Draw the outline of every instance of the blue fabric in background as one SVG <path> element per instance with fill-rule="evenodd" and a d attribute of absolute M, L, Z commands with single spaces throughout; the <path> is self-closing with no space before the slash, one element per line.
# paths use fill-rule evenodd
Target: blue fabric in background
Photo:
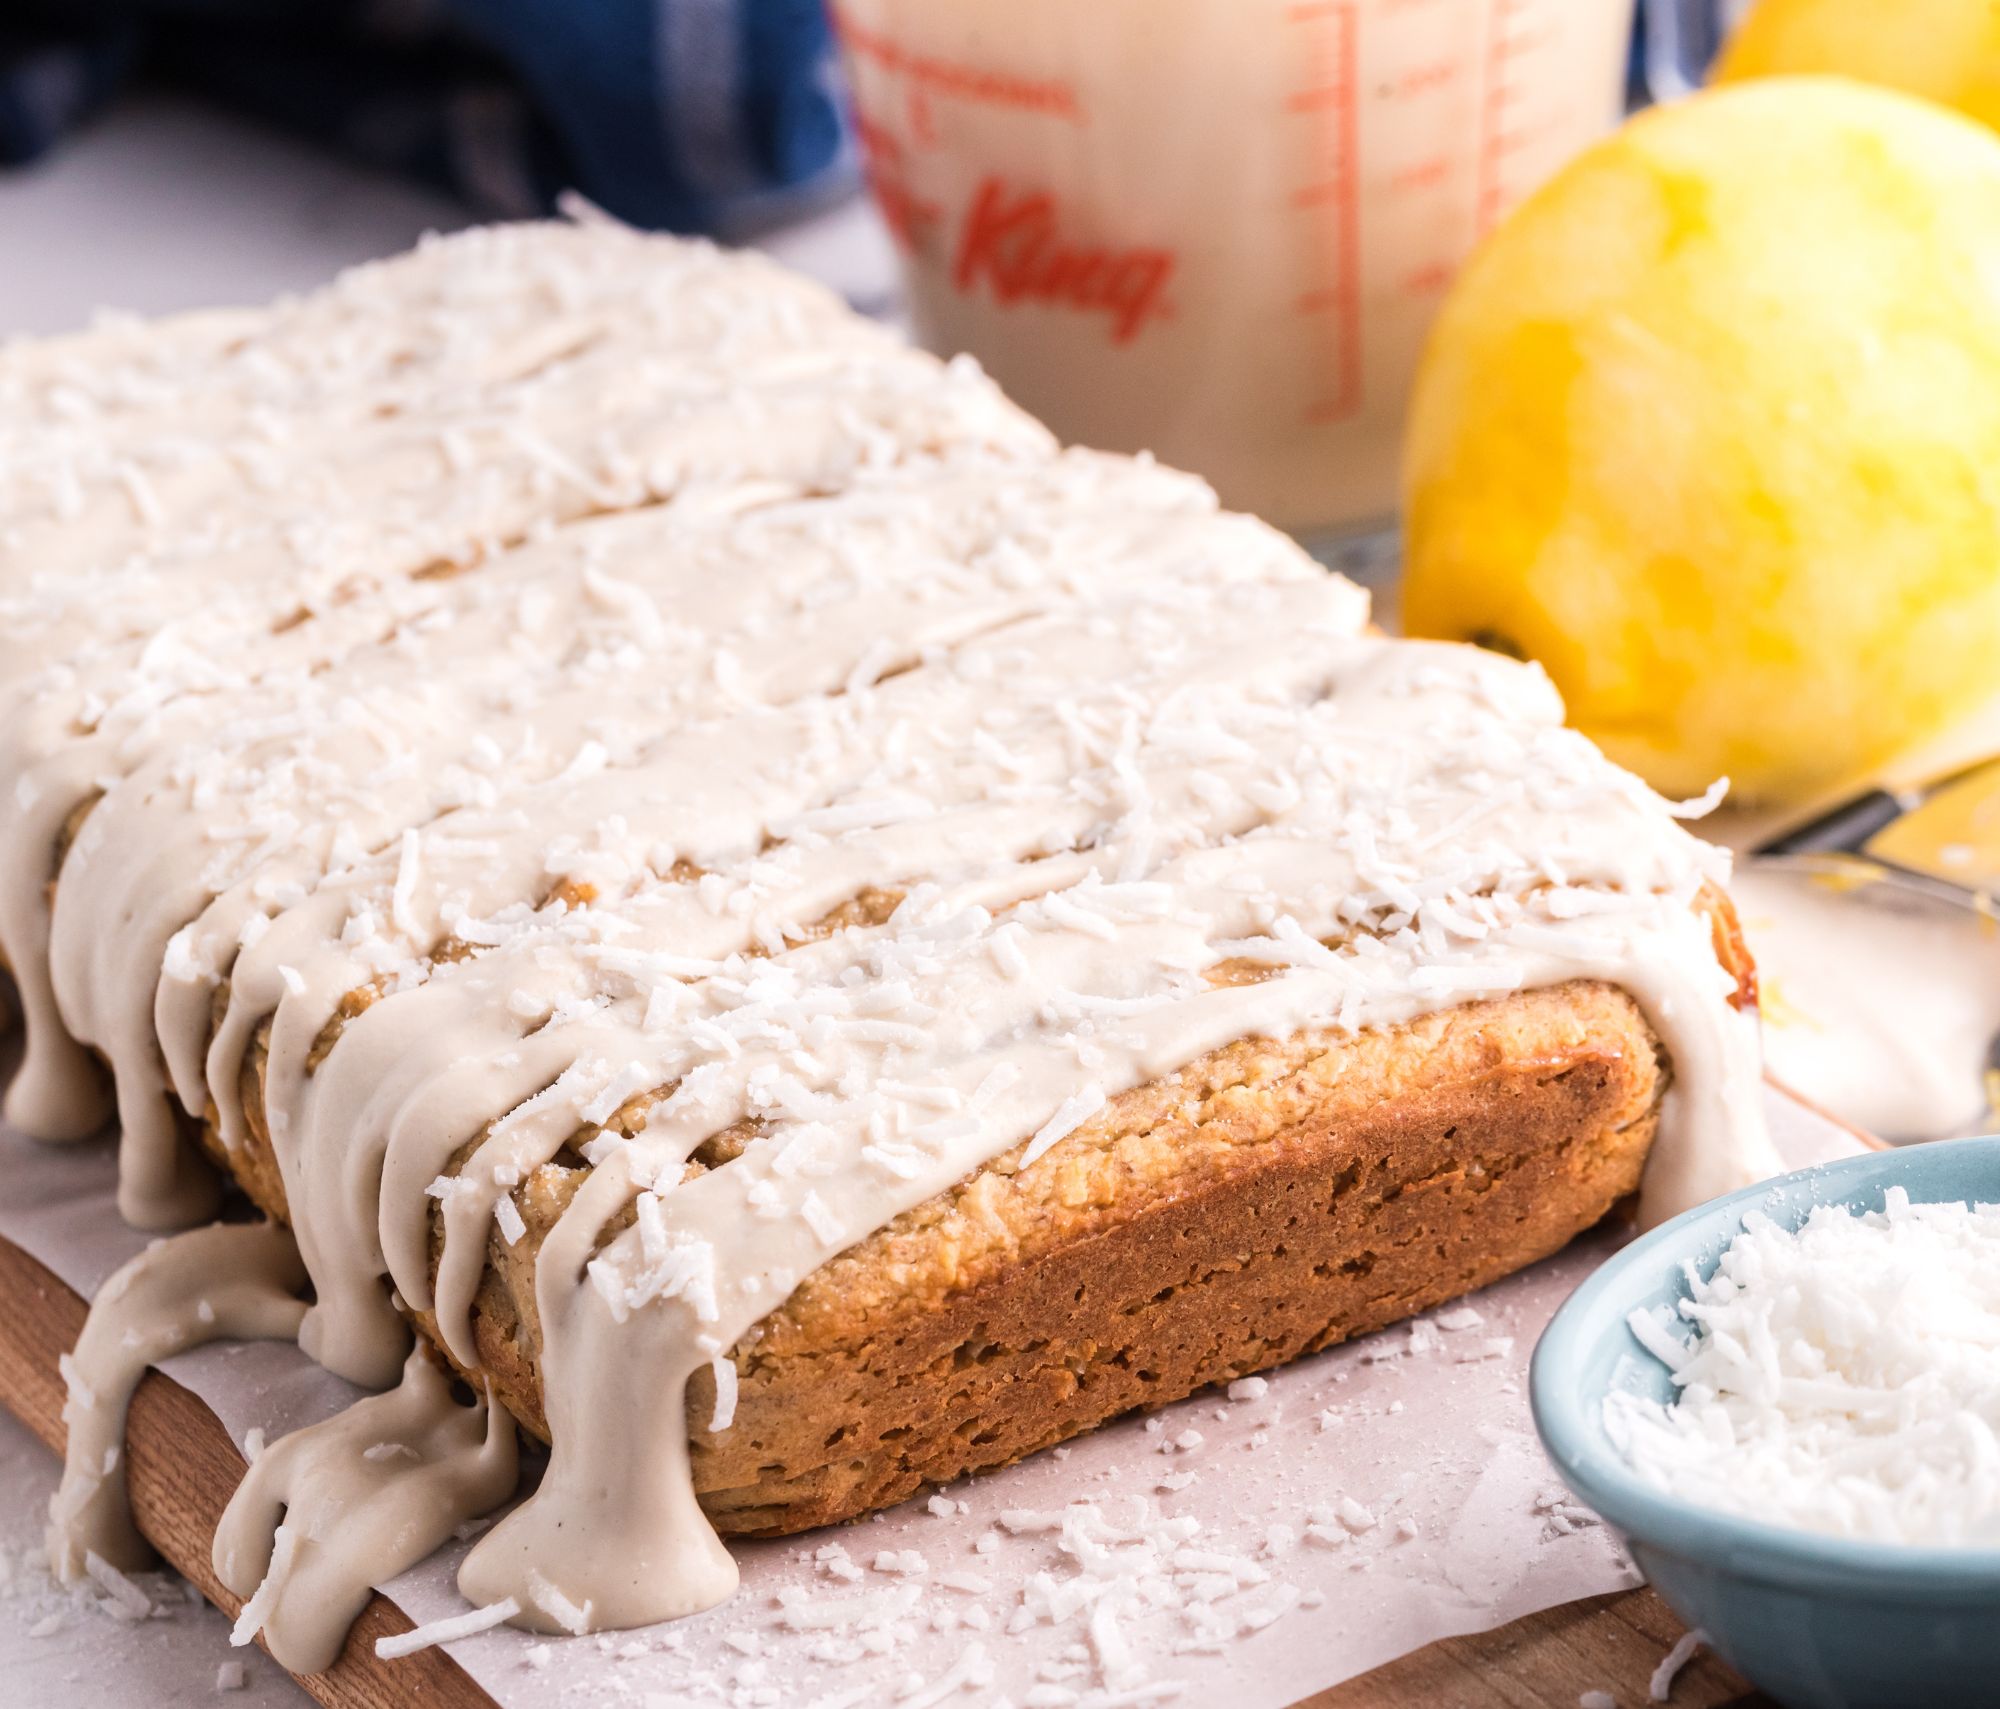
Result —
<path fill-rule="evenodd" d="M 32 161 L 136 77 L 182 89 L 329 145 L 370 164 L 427 180 L 492 216 L 543 212 L 571 186 L 620 217 L 645 226 L 738 235 L 794 217 L 851 190 L 858 176 L 839 101 L 833 43 L 819 0 L 70 0 L 0 0 L 0 165 Z"/>
<path fill-rule="evenodd" d="M 1633 50 L 1632 103 L 1674 100 L 1698 89 L 1733 20 L 1745 10 L 1746 0 L 1638 0 Z"/>
<path fill-rule="evenodd" d="M 834 46 L 820 0 L 0 0 L 0 165 L 32 161 L 135 76 L 156 79 L 327 144 L 372 165 L 428 180 L 494 217 L 544 212 L 571 186 L 614 213 L 639 225 L 739 236 L 793 218 L 853 189 L 858 167 L 839 101 Z M 1720 38 L 1723 0 L 1639 0 L 1631 76 L 1634 103 L 1682 94 L 1696 81 Z"/>

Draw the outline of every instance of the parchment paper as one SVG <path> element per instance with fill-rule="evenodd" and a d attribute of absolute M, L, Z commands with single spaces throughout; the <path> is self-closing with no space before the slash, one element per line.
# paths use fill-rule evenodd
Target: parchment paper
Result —
<path fill-rule="evenodd" d="M 736 1548 L 744 1582 L 735 1600 L 702 1617 L 639 1632 L 546 1641 L 504 1628 L 451 1645 L 456 1660 L 507 1709 L 706 1706 L 1013 1704 L 1018 1709 L 1097 1709 L 1157 1702 L 1276 1709 L 1445 1636 L 1494 1627 L 1529 1612 L 1637 1582 L 1612 1537 L 1568 1502 L 1532 1434 L 1524 1380 L 1533 1343 L 1557 1304 L 1621 1237 L 1600 1230 L 1545 1263 L 1441 1312 L 1271 1373 L 1260 1395 L 1206 1392 L 1146 1420 L 1123 1421 L 1019 1465 L 850 1526 Z M 146 1240 L 116 1218 L 111 1146 L 43 1147 L 0 1128 L 0 1230 L 87 1296 Z M 215 1346 L 171 1359 L 163 1368 L 210 1403 L 237 1442 L 257 1426 L 271 1439 L 327 1415 L 356 1394 L 287 1344 Z M 452 1581 L 461 1543 L 382 1587 L 419 1623 L 465 1610 Z M 1770 1114 L 1780 1149 L 1795 1167 L 1856 1149 L 1847 1132 L 1774 1094 Z M 1121 1571 L 1151 1581 L 1136 1610 L 1100 1589 Z M 1058 1527 L 1066 1505 L 1090 1501 L 1099 1517 Z"/>

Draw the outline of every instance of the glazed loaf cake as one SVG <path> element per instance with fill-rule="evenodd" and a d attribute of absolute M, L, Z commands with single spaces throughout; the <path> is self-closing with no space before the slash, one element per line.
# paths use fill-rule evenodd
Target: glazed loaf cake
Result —
<path fill-rule="evenodd" d="M 1192 480 L 1142 461 L 1059 449 L 968 366 L 934 363 L 762 263 L 618 230 L 546 226 L 467 233 L 270 311 L 100 332 L 0 354 L 1 772 L 20 811 L 0 832 L 0 935 L 30 1030 L 8 1114 L 50 1139 L 89 1132 L 109 1064 L 121 1128 L 121 1210 L 147 1227 L 198 1220 L 216 1196 L 202 1149 L 293 1231 L 316 1294 L 301 1344 L 364 1385 L 394 1382 L 412 1323 L 553 1448 L 543 1488 L 473 1553 L 469 1590 L 532 1611 L 551 1574 L 597 1625 L 682 1613 L 722 1593 L 723 1564 L 687 1565 L 694 1492 L 718 1529 L 778 1533 L 842 1518 L 1421 1310 L 1547 1255 L 1633 1192 L 1653 1216 L 1761 1173 L 1748 976 L 1714 853 L 1572 731 L 1539 672 L 1471 649 L 1389 641 L 1369 630 L 1365 597 Z"/>
<path fill-rule="evenodd" d="M 1026 1171 L 1016 1150 L 882 1229 L 808 1277 L 782 1306 L 729 1351 L 741 1386 L 731 1429 L 693 1432 L 695 1487 L 724 1534 L 787 1533 L 852 1517 L 963 1475 L 1007 1464 L 1134 1408 L 1151 1408 L 1417 1314 L 1553 1253 L 1638 1187 L 1668 1073 L 1657 1039 L 1629 997 L 1601 984 L 1579 983 L 1458 1008 L 1356 1037 L 1324 1031 L 1230 1046 L 1119 1100 Z M 473 1311 L 479 1371 L 526 1428 L 544 1439 L 533 1259 L 587 1167 L 575 1158 L 536 1170 L 518 1194 L 527 1234 L 512 1245 L 495 1229 Z M 210 1144 L 269 1212 L 284 1217 L 283 1184 L 257 1124 L 237 1153 Z M 713 1380 L 696 1376 L 693 1417 L 713 1412 Z"/>

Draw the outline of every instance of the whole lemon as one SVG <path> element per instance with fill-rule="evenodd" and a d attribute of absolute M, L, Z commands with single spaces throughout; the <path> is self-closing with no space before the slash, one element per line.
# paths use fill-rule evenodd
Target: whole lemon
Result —
<path fill-rule="evenodd" d="M 1833 72 L 1899 88 L 1959 109 L 2000 129 L 2000 5 L 1993 0 L 1759 0 L 1727 45 L 1713 75 L 1721 82 L 1791 73 Z"/>
<path fill-rule="evenodd" d="M 1568 165 L 1497 230 L 1455 283 L 1420 365 L 1405 453 L 1406 625 L 1413 634 L 1481 640 L 1543 661 L 1581 728 L 1663 790 L 1691 794 L 1726 773 L 1748 800 L 1795 801 L 1856 777 L 1990 698 L 2000 683 L 2000 137 L 1928 102 L 1842 80 L 1786 77 L 1718 89 L 1643 115 Z"/>

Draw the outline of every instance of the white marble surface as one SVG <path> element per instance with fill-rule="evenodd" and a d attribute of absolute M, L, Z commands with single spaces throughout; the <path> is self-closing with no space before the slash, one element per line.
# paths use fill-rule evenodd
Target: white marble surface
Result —
<path fill-rule="evenodd" d="M 126 103 L 29 170 L 0 174 L 0 337 L 63 331 L 83 324 L 99 306 L 148 313 L 224 304 L 253 303 L 322 283 L 341 266 L 406 248 L 425 231 L 463 225 L 470 217 L 457 203 L 414 186 L 359 170 L 269 131 L 235 123 L 184 102 L 148 96 Z M 856 199 L 803 225 L 769 234 L 758 247 L 830 284 L 867 312 L 881 314 L 893 307 L 893 253 L 870 205 Z"/>
<path fill-rule="evenodd" d="M 408 186 L 355 172 L 339 162 L 269 133 L 222 122 L 192 107 L 161 99 L 139 99 L 120 109 L 31 168 L 0 176 L 0 334 L 63 332 L 83 323 L 98 306 L 153 313 L 225 303 L 250 303 L 322 282 L 341 265 L 406 247 L 427 229 L 465 223 L 456 204 Z"/>

